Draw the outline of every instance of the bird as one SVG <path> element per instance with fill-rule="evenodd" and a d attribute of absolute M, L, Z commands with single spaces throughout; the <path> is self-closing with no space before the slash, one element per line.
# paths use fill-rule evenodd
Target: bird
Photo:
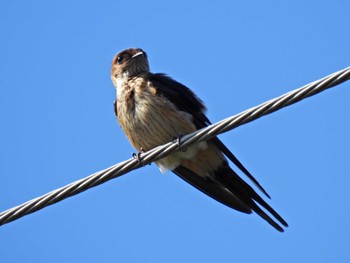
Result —
<path fill-rule="evenodd" d="M 110 71 L 111 79 L 116 91 L 116 98 L 114 102 L 114 111 L 119 125 L 132 146 L 140 153 L 169 142 L 207 126 L 212 124 L 205 114 L 206 108 L 202 100 L 198 98 L 192 90 L 165 74 L 161 73 L 151 73 L 146 52 L 139 48 L 128 48 L 117 53 L 113 58 Z M 195 144 L 185 149 L 179 150 L 155 162 L 161 172 L 171 171 L 185 181 L 212 198 L 233 209 L 248 214 L 254 212 L 278 231 L 283 232 L 285 227 L 289 227 L 287 223 L 260 195 L 229 166 L 228 159 L 250 179 L 255 185 L 267 198 L 271 198 L 258 182 L 227 147 L 216 136 L 207 141 Z"/>

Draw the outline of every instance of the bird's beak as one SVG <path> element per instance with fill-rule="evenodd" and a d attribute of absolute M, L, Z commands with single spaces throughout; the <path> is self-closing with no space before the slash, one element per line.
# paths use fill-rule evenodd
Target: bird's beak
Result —
<path fill-rule="evenodd" d="M 140 55 L 143 55 L 143 52 L 141 51 L 132 56 L 132 58 L 134 58 Z"/>

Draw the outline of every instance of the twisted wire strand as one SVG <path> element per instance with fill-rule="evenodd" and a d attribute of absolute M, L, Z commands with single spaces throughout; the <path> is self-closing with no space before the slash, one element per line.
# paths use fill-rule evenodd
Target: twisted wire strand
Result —
<path fill-rule="evenodd" d="M 181 148 L 186 148 L 195 143 L 207 140 L 221 133 L 228 131 L 285 107 L 300 101 L 346 81 L 350 79 L 350 66 L 344 69 L 292 91 L 235 115 L 218 122 L 181 138 L 180 142 L 170 142 L 155 148 L 147 152 L 140 154 L 139 158 L 132 158 L 114 165 L 81 179 L 17 206 L 0 213 L 0 225 L 8 223 L 60 201 L 66 198 L 80 193 L 88 189 L 106 182 L 152 162 L 162 158 Z"/>

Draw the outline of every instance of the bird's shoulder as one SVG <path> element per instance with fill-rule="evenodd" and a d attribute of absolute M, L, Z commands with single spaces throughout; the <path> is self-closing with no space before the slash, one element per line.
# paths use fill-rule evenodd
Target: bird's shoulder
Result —
<path fill-rule="evenodd" d="M 202 128 L 207 126 L 210 122 L 205 115 L 206 108 L 202 100 L 197 97 L 191 89 L 163 73 L 149 73 L 148 77 L 148 81 L 151 86 L 155 88 L 157 95 L 161 96 L 165 98 L 171 102 L 180 110 L 189 113 L 193 116 L 194 122 L 197 128 Z"/>

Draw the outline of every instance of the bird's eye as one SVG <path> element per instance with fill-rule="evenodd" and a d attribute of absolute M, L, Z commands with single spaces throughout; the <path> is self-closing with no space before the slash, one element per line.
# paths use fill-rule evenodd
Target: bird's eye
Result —
<path fill-rule="evenodd" d="M 116 60 L 116 64 L 120 64 L 123 60 L 123 56 L 121 55 L 119 56 L 118 56 Z"/>

